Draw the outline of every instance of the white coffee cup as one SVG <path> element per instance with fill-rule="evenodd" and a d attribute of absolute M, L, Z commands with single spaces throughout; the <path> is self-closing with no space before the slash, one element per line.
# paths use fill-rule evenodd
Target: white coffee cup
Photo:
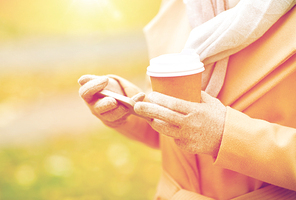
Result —
<path fill-rule="evenodd" d="M 171 96 L 189 101 L 196 102 L 200 102 L 201 88 L 201 74 L 204 70 L 204 64 L 200 60 L 199 56 L 195 52 L 193 49 L 184 49 L 181 53 L 169 54 L 165 54 L 154 58 L 150 60 L 150 64 L 147 68 L 147 73 L 150 77 L 152 86 L 152 90 L 158 92 Z"/>

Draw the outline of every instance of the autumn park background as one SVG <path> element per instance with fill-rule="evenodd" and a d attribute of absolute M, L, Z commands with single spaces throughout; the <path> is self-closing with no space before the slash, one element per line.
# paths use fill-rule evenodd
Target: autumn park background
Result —
<path fill-rule="evenodd" d="M 149 62 L 147 52 L 146 45 L 142 29 L 157 14 L 161 0 L 52 0 L 48 1 L 40 0 L 0 0 L 0 200 L 87 200 L 116 199 L 152 199 L 155 191 L 160 172 L 160 153 L 141 144 L 127 139 L 105 126 L 92 115 L 78 94 L 79 87 L 77 80 L 82 74 L 116 74 L 128 79 L 145 90 L 145 72 Z"/>

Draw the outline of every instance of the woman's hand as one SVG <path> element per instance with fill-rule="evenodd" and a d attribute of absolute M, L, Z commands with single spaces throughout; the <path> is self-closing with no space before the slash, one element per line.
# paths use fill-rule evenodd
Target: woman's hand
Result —
<path fill-rule="evenodd" d="M 162 134 L 166 135 L 175 139 L 175 143 L 182 149 L 188 152 L 196 154 L 208 154 L 214 157 L 216 157 L 218 153 L 222 138 L 224 127 L 226 111 L 226 107 L 217 99 L 212 97 L 206 93 L 202 91 L 201 96 L 201 103 L 195 103 L 179 99 L 155 92 L 149 93 L 148 98 L 151 103 L 143 102 L 137 102 L 134 108 L 135 112 L 149 118 L 153 118 L 153 120 L 148 122 L 153 129 Z"/>
<path fill-rule="evenodd" d="M 129 110 L 124 106 L 118 103 L 115 99 L 111 97 L 107 97 L 101 98 L 96 94 L 104 89 L 106 89 L 119 94 L 127 96 L 126 92 L 121 88 L 125 88 L 129 91 L 133 91 L 128 95 L 135 95 L 131 98 L 135 101 L 143 100 L 146 95 L 142 93 L 135 94 L 141 91 L 137 87 L 127 81 L 119 78 L 121 80 L 119 81 L 107 76 L 83 75 L 78 81 L 81 86 L 79 92 L 80 95 L 84 100 L 90 109 L 92 113 L 96 116 L 105 124 L 111 127 L 116 127 L 126 122 L 127 118 L 130 114 Z M 125 82 L 124 87 L 120 85 L 120 81 L 122 81 Z"/>

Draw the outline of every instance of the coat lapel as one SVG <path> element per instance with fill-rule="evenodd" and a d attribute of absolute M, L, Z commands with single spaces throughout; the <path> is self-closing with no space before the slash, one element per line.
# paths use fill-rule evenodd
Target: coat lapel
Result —
<path fill-rule="evenodd" d="M 186 8 L 182 0 L 167 0 L 163 1 L 160 9 L 158 13 L 146 27 L 145 25 L 144 31 L 148 47 L 149 53 L 149 57 L 152 58 L 158 56 L 162 54 L 173 53 L 179 53 L 183 49 L 189 35 L 191 28 L 187 18 Z"/>
<path fill-rule="evenodd" d="M 231 56 L 230 57 L 224 84 L 218 96 L 218 97 L 225 105 L 229 105 L 239 110 L 243 110 L 263 95 L 285 77 L 292 73 L 296 67 L 295 58 L 294 54 L 296 53 L 296 39 L 295 35 L 296 31 L 296 5 L 290 11 L 281 18 L 259 39 L 255 42 L 239 52 Z"/>

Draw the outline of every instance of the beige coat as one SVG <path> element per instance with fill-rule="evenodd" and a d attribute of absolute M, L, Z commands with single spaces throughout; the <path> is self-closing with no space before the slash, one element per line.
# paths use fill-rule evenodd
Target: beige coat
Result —
<path fill-rule="evenodd" d="M 218 156 L 215 160 L 205 155 L 194 155 L 181 151 L 169 138 L 161 136 L 160 142 L 162 151 L 164 172 L 160 181 L 156 198 L 161 199 L 208 199 L 207 197 L 218 199 L 259 199 L 296 199 L 296 193 L 296 73 L 296 6 L 284 16 L 261 38 L 243 50 L 231 56 L 224 84 L 218 98 L 227 106 L 227 113 L 224 133 Z M 158 15 L 146 26 L 145 31 L 151 58 L 165 53 L 173 53 L 180 52 L 184 45 L 191 29 L 187 20 L 185 9 L 182 0 L 164 0 Z"/>

